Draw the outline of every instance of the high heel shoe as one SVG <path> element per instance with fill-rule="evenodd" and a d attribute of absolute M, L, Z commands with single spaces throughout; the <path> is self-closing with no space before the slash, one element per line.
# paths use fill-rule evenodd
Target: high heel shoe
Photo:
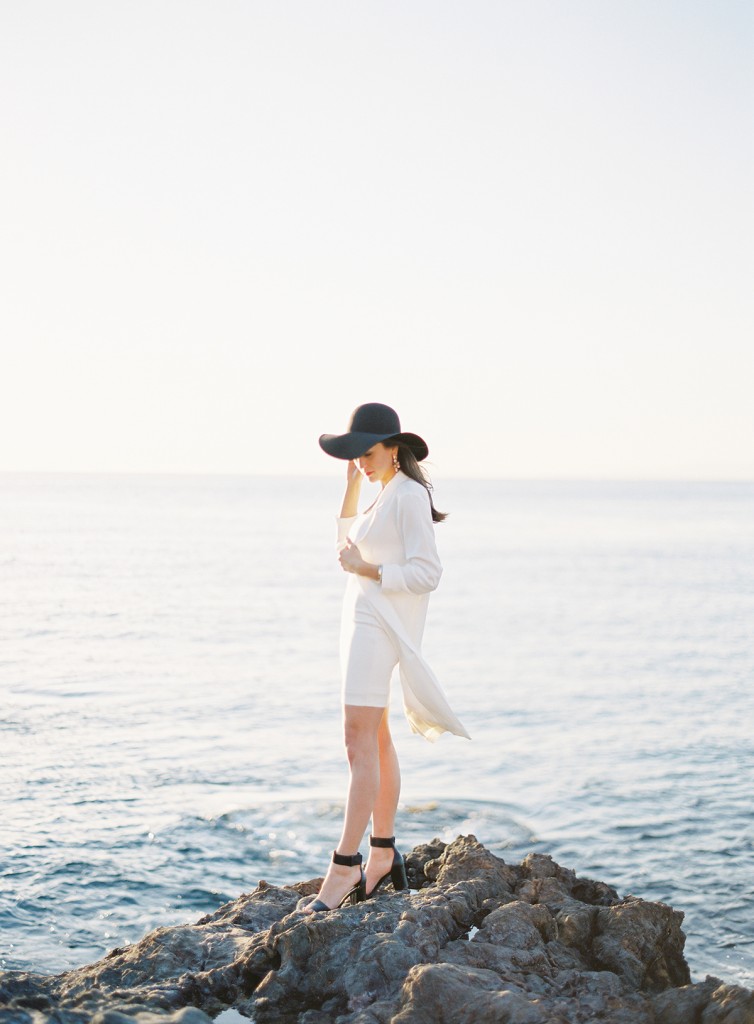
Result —
<path fill-rule="evenodd" d="M 367 899 L 372 898 L 386 881 L 390 879 L 395 891 L 409 890 L 405 865 L 405 859 L 395 846 L 395 836 L 389 839 L 370 836 L 370 846 L 377 848 L 392 848 L 394 852 L 393 862 L 389 871 L 382 876 L 366 896 Z"/>
<path fill-rule="evenodd" d="M 340 908 L 346 905 L 354 905 L 366 899 L 366 879 L 362 864 L 362 855 L 358 853 L 352 856 L 346 856 L 333 851 L 332 862 L 340 866 L 361 868 L 359 882 L 346 892 L 344 896 L 334 909 L 318 899 L 308 902 L 300 901 L 296 909 L 305 909 L 311 912 L 322 912 Z"/>

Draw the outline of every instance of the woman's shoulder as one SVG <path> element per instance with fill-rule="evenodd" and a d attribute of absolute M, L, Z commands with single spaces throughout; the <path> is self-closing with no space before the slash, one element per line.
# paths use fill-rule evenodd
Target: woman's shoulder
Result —
<path fill-rule="evenodd" d="M 396 496 L 399 501 L 419 499 L 424 502 L 428 502 L 428 491 L 421 483 L 409 477 L 404 475 L 403 479 L 399 481 L 396 490 Z"/>

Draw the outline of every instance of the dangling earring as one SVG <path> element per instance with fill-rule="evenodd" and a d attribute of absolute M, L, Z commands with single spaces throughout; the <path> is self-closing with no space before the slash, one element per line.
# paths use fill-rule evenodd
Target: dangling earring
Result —
<path fill-rule="evenodd" d="M 393 468 L 396 473 L 400 470 L 400 463 L 396 452 L 394 452 L 392 460 Z"/>

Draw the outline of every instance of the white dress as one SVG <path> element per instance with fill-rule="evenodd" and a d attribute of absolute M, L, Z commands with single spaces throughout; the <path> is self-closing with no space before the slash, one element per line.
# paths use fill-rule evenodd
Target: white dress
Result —
<path fill-rule="evenodd" d="M 349 537 L 367 562 L 382 565 L 382 583 L 356 574 L 349 574 L 344 599 L 341 630 L 341 659 L 344 704 L 384 707 L 389 703 L 390 681 L 394 666 L 399 665 L 405 712 L 412 729 L 432 741 L 445 731 L 469 738 L 468 733 L 452 711 L 433 672 L 421 655 L 421 644 L 430 592 L 438 586 L 442 571 L 436 547 L 428 492 L 422 485 L 399 471 L 385 486 L 370 509 L 354 517 L 338 519 L 338 548 L 342 548 Z"/>

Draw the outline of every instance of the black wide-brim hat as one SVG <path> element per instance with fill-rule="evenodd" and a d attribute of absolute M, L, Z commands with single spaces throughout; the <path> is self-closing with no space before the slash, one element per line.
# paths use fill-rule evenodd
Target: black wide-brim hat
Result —
<path fill-rule="evenodd" d="M 428 456 L 428 446 L 422 438 L 412 433 L 402 432 L 398 415 L 391 407 L 378 403 L 367 403 L 355 408 L 350 421 L 348 432 L 340 435 L 324 434 L 319 437 L 319 445 L 330 456 L 341 459 L 350 460 L 358 458 L 376 443 L 392 441 L 406 445 L 420 462 Z"/>

